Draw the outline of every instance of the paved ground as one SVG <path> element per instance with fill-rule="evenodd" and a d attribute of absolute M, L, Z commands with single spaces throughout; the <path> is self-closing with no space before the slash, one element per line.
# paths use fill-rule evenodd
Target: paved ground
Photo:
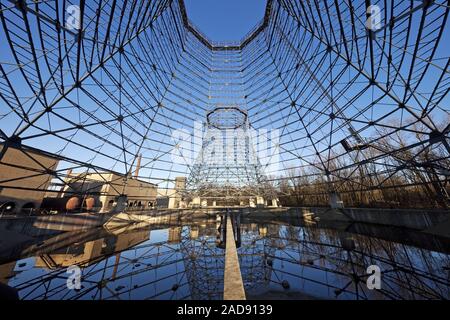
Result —
<path fill-rule="evenodd" d="M 224 300 L 245 300 L 246 298 L 239 263 L 232 225 L 230 217 L 229 216 L 227 220 L 226 241 L 226 246 L 224 286 Z"/>

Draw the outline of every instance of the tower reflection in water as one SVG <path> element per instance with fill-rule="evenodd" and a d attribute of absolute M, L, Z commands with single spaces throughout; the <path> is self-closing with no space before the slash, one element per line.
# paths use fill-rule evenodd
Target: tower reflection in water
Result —
<path fill-rule="evenodd" d="M 7 225 L 2 226 L 2 232 L 10 236 L 3 239 L 0 251 L 0 283 L 17 289 L 21 299 L 223 299 L 225 219 L 222 215 L 197 214 L 186 217 L 173 216 L 162 218 L 158 223 L 123 226 L 111 229 L 102 228 L 85 231 L 43 233 L 24 228 L 19 232 Z M 299 219 L 256 219 L 232 216 L 241 270 L 247 298 L 264 299 L 448 299 L 450 295 L 450 244 L 448 240 L 409 231 L 363 225 L 307 225 Z M 366 270 L 369 265 L 378 265 L 382 271 L 382 286 L 380 290 L 369 290 L 366 285 L 367 275 Z M 82 271 L 80 290 L 68 290 L 66 283 L 68 277 L 67 266 L 78 265 Z"/>

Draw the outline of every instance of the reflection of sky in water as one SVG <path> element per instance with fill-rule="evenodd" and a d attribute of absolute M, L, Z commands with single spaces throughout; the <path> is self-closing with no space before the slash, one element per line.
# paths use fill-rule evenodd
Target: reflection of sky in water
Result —
<path fill-rule="evenodd" d="M 207 282 L 194 277 L 206 276 L 201 273 L 208 274 L 207 259 L 203 256 L 209 256 L 214 253 L 219 256 L 219 260 L 223 259 L 224 251 L 215 247 L 215 224 L 210 226 L 202 225 L 203 229 L 207 230 L 206 235 L 201 235 L 191 240 L 191 227 L 176 227 L 167 229 L 151 230 L 137 230 L 121 234 L 108 236 L 54 251 L 47 255 L 61 264 L 54 269 L 46 268 L 42 263 L 42 256 L 16 260 L 14 264 L 14 270 L 9 276 L 8 285 L 19 288 L 20 297 L 24 299 L 42 299 L 46 297 L 52 299 L 190 299 L 193 292 L 202 297 L 202 285 Z M 93 249 L 88 258 L 81 261 L 82 273 L 82 287 L 80 291 L 66 289 L 66 280 L 69 275 L 66 271 L 66 262 L 86 253 L 86 247 L 94 248 L 99 247 L 100 254 L 95 254 Z M 217 278 L 223 278 L 223 260 L 219 269 L 211 273 Z M 222 291 L 216 287 L 215 298 L 221 298 Z M 41 260 L 41 265 L 36 265 L 37 258 Z M 219 280 L 220 287 L 223 288 L 223 281 Z M 188 270 L 195 266 L 199 270 Z M 123 250 L 122 245 L 130 245 Z M 208 297 L 209 292 L 203 294 Z M 118 255 L 116 251 L 122 251 Z M 196 257 L 192 258 L 194 252 Z"/>
<path fill-rule="evenodd" d="M 241 243 L 238 249 L 243 280 L 248 298 L 341 299 L 401 299 L 449 298 L 449 255 L 435 251 L 336 230 L 311 227 L 297 227 L 283 223 L 240 223 Z M 10 286 L 19 288 L 20 297 L 26 299 L 221 299 L 223 290 L 224 250 L 217 247 L 217 223 L 211 221 L 155 230 L 147 228 L 111 234 L 33 257 L 19 259 L 11 264 L 10 275 L 0 275 Z M 82 290 L 67 290 L 66 285 L 68 262 L 81 257 L 85 260 L 76 260 L 82 265 Z M 382 273 L 382 291 L 369 291 L 365 284 L 367 278 L 366 267 L 372 264 L 380 265 Z M 55 264 L 52 269 L 44 264 L 53 259 Z M 438 240 L 430 238 L 430 243 Z"/>
<path fill-rule="evenodd" d="M 432 298 L 437 299 L 450 298 L 449 275 L 450 258 L 447 254 L 425 250 L 400 244 L 357 235 L 343 234 L 330 230 L 311 228 L 300 228 L 289 226 L 280 226 L 279 230 L 269 230 L 269 234 L 265 237 L 258 236 L 258 231 L 242 231 L 242 245 L 239 250 L 244 282 L 248 295 L 261 298 L 269 297 L 285 298 L 294 297 L 300 298 L 351 299 L 387 299 L 391 298 L 418 299 Z M 380 266 L 382 273 L 381 282 L 382 286 L 381 291 L 369 290 L 366 285 L 367 276 L 366 271 L 367 267 L 372 264 Z M 252 264 L 257 260 L 257 268 L 263 269 L 256 272 Z M 350 251 L 344 249 L 354 244 Z"/>

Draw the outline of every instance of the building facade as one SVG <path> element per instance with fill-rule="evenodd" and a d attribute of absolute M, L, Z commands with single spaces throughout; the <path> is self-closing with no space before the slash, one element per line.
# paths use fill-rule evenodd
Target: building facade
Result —
<path fill-rule="evenodd" d="M 40 208 L 43 199 L 53 177 L 50 173 L 56 170 L 59 161 L 55 158 L 39 152 L 26 150 L 20 150 L 12 147 L 8 147 L 0 159 L 0 214 L 5 213 L 19 214 L 32 212 Z M 4 144 L 0 144 L 0 151 L 4 148 Z"/>

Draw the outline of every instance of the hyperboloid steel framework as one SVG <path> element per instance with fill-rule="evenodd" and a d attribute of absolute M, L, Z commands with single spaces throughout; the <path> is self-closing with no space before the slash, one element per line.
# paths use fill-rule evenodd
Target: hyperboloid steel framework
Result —
<path fill-rule="evenodd" d="M 304 1 L 268 0 L 264 19 L 241 41 L 215 44 L 190 22 L 183 0 L 82 0 L 14 1 L 0 0 L 0 162 L 13 170 L 22 164 L 1 161 L 9 148 L 16 148 L 35 163 L 29 170 L 29 176 L 48 175 L 57 190 L 67 183 L 67 172 L 115 173 L 128 179 L 140 161 L 139 179 L 155 183 L 160 190 L 174 188 L 175 177 L 188 177 L 187 190 L 195 194 L 211 185 L 226 185 L 228 196 L 259 195 L 262 189 L 277 192 L 279 197 L 298 204 L 321 204 L 331 194 L 339 194 L 345 203 L 372 205 L 382 203 L 406 207 L 408 193 L 428 205 L 447 207 L 449 203 L 450 148 L 449 141 L 449 15 L 450 0 Z M 244 129 L 244 147 L 244 159 L 255 156 L 255 161 L 232 171 L 237 146 L 232 144 L 225 161 L 213 167 L 198 160 L 208 144 L 208 130 L 218 126 Z M 22 177 L 0 180 L 0 189 L 41 190 L 41 186 L 12 183 Z M 59 159 L 58 168 L 49 168 L 35 159 L 33 151 Z M 235 178 L 219 183 L 228 174 Z"/>

